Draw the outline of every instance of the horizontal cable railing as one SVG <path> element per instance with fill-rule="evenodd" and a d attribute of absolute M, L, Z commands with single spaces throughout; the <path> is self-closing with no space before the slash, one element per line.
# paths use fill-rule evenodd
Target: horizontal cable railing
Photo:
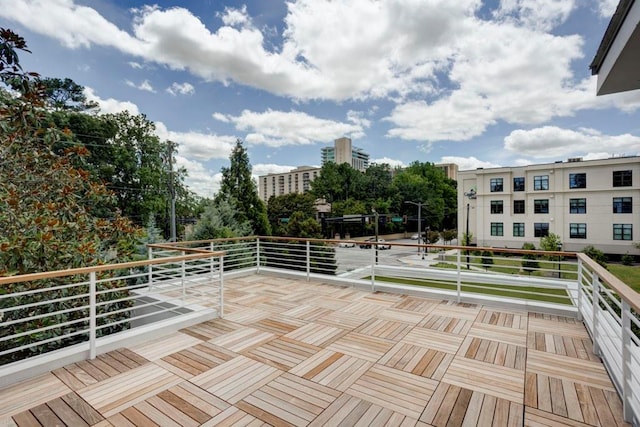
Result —
<path fill-rule="evenodd" d="M 162 320 L 200 311 L 215 311 L 222 314 L 223 258 L 224 252 L 182 250 L 175 256 L 175 251 L 164 248 L 165 256 L 154 260 L 140 261 L 5 277 L 0 277 L 0 318 L 2 325 L 0 332 L 0 366 L 76 345 L 88 345 L 91 358 L 95 357 L 97 340 L 102 337 L 111 336 Z"/>
<path fill-rule="evenodd" d="M 577 308 L 592 339 L 594 353 L 601 357 L 622 399 L 625 420 L 637 426 L 640 422 L 640 295 L 614 276 L 603 267 L 584 254 L 578 254 L 579 271 Z"/>

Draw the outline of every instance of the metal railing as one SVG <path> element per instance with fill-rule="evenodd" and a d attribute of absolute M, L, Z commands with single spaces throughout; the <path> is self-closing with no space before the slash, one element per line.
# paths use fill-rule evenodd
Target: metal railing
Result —
<path fill-rule="evenodd" d="M 638 425 L 640 420 L 640 295 L 584 254 L 578 254 L 579 271 L 578 290 L 578 311 L 592 339 L 594 353 L 601 358 L 622 400 L 625 421 Z"/>
<path fill-rule="evenodd" d="M 223 313 L 223 268 L 224 252 L 157 247 L 164 252 L 163 257 L 150 260 L 96 266 L 7 277 L 0 277 L 0 378 L 12 370 L 13 363 L 38 356 L 46 363 L 54 359 L 53 352 L 72 349 L 95 359 L 102 341 L 116 342 L 119 335 L 130 335 L 138 328 L 148 331 L 151 325 L 192 317 L 203 321 L 201 314 L 213 318 Z"/>

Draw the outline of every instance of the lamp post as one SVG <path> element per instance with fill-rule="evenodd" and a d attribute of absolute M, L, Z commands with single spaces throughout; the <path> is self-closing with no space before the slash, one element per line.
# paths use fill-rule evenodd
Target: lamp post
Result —
<path fill-rule="evenodd" d="M 470 242 L 469 233 L 469 226 L 470 208 L 470 204 L 468 200 L 466 207 L 467 212 L 466 223 L 465 242 L 465 246 L 469 246 Z M 463 193 L 469 200 L 476 199 L 476 192 L 473 188 L 468 192 Z M 466 259 L 467 269 L 470 269 L 469 264 L 469 251 L 467 248 L 466 253 Z"/>
<path fill-rule="evenodd" d="M 559 254 L 558 257 L 558 278 L 561 278 L 561 255 Z M 562 243 L 560 242 L 557 243 L 557 248 L 558 252 L 560 252 L 562 249 Z"/>
<path fill-rule="evenodd" d="M 409 204 L 414 205 L 418 207 L 418 243 L 419 245 L 422 240 L 421 219 L 421 209 L 424 204 L 425 203 L 420 202 L 406 201 L 404 201 L 405 204 Z M 422 258 L 424 261 L 424 249 L 422 252 Z M 420 254 L 420 247 L 418 247 L 418 251 Z"/>
<path fill-rule="evenodd" d="M 378 261 L 378 227 L 379 215 L 375 209 L 372 209 L 374 216 L 375 223 L 374 227 L 375 231 L 375 242 L 376 244 L 372 246 L 375 248 L 375 262 L 377 265 Z"/>

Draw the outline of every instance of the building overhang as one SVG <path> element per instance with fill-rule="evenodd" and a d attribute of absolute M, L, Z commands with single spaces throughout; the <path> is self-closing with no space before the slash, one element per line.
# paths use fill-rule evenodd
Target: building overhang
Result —
<path fill-rule="evenodd" d="M 602 95 L 640 89 L 640 2 L 633 0 L 621 0 L 609 24 L 594 58 L 590 66 L 593 75 L 597 75 L 597 95 Z"/>

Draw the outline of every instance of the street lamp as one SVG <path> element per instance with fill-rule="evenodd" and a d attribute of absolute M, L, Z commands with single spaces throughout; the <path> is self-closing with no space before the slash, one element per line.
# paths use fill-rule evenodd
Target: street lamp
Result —
<path fill-rule="evenodd" d="M 422 241 L 421 220 L 421 209 L 424 204 L 425 203 L 420 202 L 406 201 L 404 201 L 405 204 L 409 204 L 414 205 L 418 207 L 418 242 L 420 245 L 421 239 Z M 422 252 L 422 258 L 424 261 L 424 249 Z M 417 251 L 420 252 L 420 246 Z"/>
<path fill-rule="evenodd" d="M 558 278 L 561 278 L 561 256 L 559 253 L 558 257 Z M 559 242 L 557 244 L 557 251 L 560 252 L 562 249 L 562 244 L 563 243 Z"/>
<path fill-rule="evenodd" d="M 469 233 L 469 224 L 470 204 L 468 201 L 466 206 L 467 210 L 466 225 L 465 242 L 465 246 L 469 246 L 470 242 Z M 473 188 L 468 192 L 463 193 L 469 200 L 476 199 L 476 192 Z M 466 257 L 467 269 L 469 269 L 469 251 L 467 248 L 466 253 Z"/>
<path fill-rule="evenodd" d="M 378 222 L 379 220 L 378 215 L 379 215 L 375 209 L 376 208 L 372 208 L 372 211 L 374 215 L 375 225 L 374 227 L 375 231 L 375 245 L 371 245 L 375 248 L 375 262 L 377 265 L 378 261 Z"/>

